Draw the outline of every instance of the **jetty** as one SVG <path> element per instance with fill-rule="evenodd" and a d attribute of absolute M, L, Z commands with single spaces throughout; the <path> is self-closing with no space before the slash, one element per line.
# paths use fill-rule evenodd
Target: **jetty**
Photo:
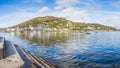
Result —
<path fill-rule="evenodd" d="M 0 68 L 59 68 L 54 64 L 52 63 L 42 57 L 37 56 L 32 53 L 29 52 L 18 46 L 7 40 L 4 39 L 6 38 L 0 37 Z"/>

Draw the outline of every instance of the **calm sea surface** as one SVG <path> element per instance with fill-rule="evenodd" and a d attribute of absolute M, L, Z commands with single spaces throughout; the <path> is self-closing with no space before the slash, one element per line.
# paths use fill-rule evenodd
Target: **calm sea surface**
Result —
<path fill-rule="evenodd" d="M 2 36 L 23 48 L 28 51 L 34 53 L 35 55 L 43 57 L 59 66 L 59 67 L 64 68 L 120 68 L 120 32 L 101 32 L 95 33 L 97 32 L 92 32 L 89 34 L 78 32 L 26 32 L 22 33 L 18 32 L 12 32 L 10 33 L 0 33 L 0 36 Z"/>

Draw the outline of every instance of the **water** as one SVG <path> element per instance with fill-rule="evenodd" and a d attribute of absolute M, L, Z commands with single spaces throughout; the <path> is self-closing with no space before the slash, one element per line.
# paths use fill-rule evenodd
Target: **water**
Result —
<path fill-rule="evenodd" d="M 77 32 L 29 32 L 21 33 L 17 32 L 17 33 L 12 32 L 10 33 L 0 33 L 0 36 L 2 36 L 23 48 L 35 54 L 35 55 L 43 57 L 62 68 L 120 68 L 120 32 L 101 32 L 95 33 L 97 32 L 92 32 L 89 34 Z"/>

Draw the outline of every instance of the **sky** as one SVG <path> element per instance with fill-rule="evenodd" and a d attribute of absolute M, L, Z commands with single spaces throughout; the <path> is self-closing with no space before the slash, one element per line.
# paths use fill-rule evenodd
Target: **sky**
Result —
<path fill-rule="evenodd" d="M 80 22 L 93 23 L 97 23 L 110 26 L 115 27 L 119 29 L 120 29 L 120 0 L 0 0 L 0 28 L 2 28 L 12 26 L 23 22 L 33 18 L 35 17 L 52 16 L 58 17 L 62 17 L 75 22 Z"/>

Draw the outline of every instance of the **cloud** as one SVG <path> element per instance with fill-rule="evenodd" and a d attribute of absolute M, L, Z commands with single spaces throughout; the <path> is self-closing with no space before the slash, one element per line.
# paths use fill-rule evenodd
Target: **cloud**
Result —
<path fill-rule="evenodd" d="M 1 16 L 0 19 L 0 23 L 1 21 L 0 25 L 1 27 L 5 27 L 12 26 L 25 21 L 30 19 L 34 17 L 34 13 L 24 12 L 16 12 L 5 16 Z"/>
<path fill-rule="evenodd" d="M 111 14 L 120 15 L 120 12 L 116 12 L 110 11 L 94 11 L 96 12 L 106 14 Z"/>
<path fill-rule="evenodd" d="M 58 10 L 70 7 L 75 7 L 82 6 L 84 7 L 78 7 L 81 8 L 86 9 L 90 11 L 91 10 L 97 10 L 102 8 L 102 4 L 101 6 L 97 1 L 99 0 L 56 0 L 56 5 L 55 10 Z"/>
<path fill-rule="evenodd" d="M 99 4 L 98 0 L 81 0 L 79 4 L 83 6 L 83 8 L 88 10 L 89 11 L 94 11 L 102 9 L 103 5 Z"/>
<path fill-rule="evenodd" d="M 59 12 L 57 15 L 64 18 L 74 21 L 81 21 L 79 22 L 83 21 L 86 22 L 90 21 L 89 18 L 90 20 L 90 15 L 93 11 L 98 9 L 102 7 L 96 3 L 98 1 L 94 0 L 56 0 L 56 3 L 55 10 Z M 79 7 L 78 5 L 81 5 L 85 7 L 83 8 Z"/>
<path fill-rule="evenodd" d="M 56 5 L 55 10 L 62 10 L 64 8 L 61 6 L 57 6 Z"/>
<path fill-rule="evenodd" d="M 113 26 L 119 28 L 120 28 L 120 16 L 116 15 L 107 15 L 109 16 L 104 16 L 101 21 L 102 22 L 104 22 L 102 23 L 110 26 Z"/>
<path fill-rule="evenodd" d="M 34 13 L 24 12 L 17 12 L 6 16 L 6 18 L 11 18 L 9 17 L 17 18 L 21 19 L 19 18 L 26 18 L 24 19 L 29 18 L 30 18 L 34 16 Z"/>
<path fill-rule="evenodd" d="M 62 6 L 72 6 L 80 3 L 78 2 L 81 0 L 56 0 L 56 3 L 59 7 L 59 5 Z"/>
<path fill-rule="evenodd" d="M 111 5 L 113 8 L 120 8 L 120 0 L 114 2 L 112 2 Z"/>
<path fill-rule="evenodd" d="M 0 20 L 7 18 L 9 16 L 0 16 Z"/>
<path fill-rule="evenodd" d="M 8 26 L 6 24 L 2 23 L 0 23 L 0 28 L 4 27 L 2 26 Z"/>
<path fill-rule="evenodd" d="M 45 7 L 40 8 L 38 11 L 40 13 L 44 13 L 50 11 L 50 9 L 49 8 L 45 6 Z"/>
<path fill-rule="evenodd" d="M 86 2 L 85 2 L 81 0 L 56 0 L 56 4 L 55 8 L 56 12 L 55 13 L 54 15 L 54 12 L 52 15 L 58 16 L 57 17 L 60 16 L 58 17 L 62 17 L 73 21 L 87 21 L 89 18 L 89 13 L 86 9 L 82 9 L 79 7 L 76 6 L 80 4 L 85 4 L 86 6 Z M 56 13 L 57 13 L 59 14 L 55 15 L 56 14 Z"/>
<path fill-rule="evenodd" d="M 79 4 L 80 0 L 56 0 L 56 3 L 55 10 L 60 10 L 65 8 L 72 7 L 78 4 Z"/>
<path fill-rule="evenodd" d="M 31 18 L 34 14 L 35 13 L 23 12 L 17 12 L 19 13 L 15 13 L 11 15 L 11 16 L 19 18 Z"/>
<path fill-rule="evenodd" d="M 24 3 L 28 3 L 32 2 L 41 3 L 44 1 L 42 0 L 23 0 Z"/>
<path fill-rule="evenodd" d="M 64 9 L 59 12 L 59 16 L 60 16 L 67 19 L 74 21 L 87 21 L 89 19 L 89 15 L 87 11 L 85 10 L 80 9 L 76 8 L 68 8 Z"/>

